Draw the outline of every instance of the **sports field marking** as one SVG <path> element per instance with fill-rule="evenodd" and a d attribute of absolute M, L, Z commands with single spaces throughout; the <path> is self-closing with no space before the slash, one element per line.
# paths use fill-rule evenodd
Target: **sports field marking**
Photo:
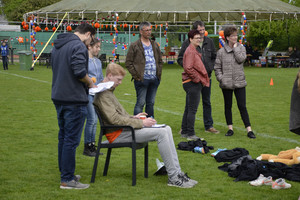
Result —
<path fill-rule="evenodd" d="M 0 73 L 14 76 L 22 78 L 36 81 L 44 83 L 51 84 L 51 82 L 41 80 L 33 78 L 20 75 L 11 73 L 4 72 L 0 71 Z"/>
<path fill-rule="evenodd" d="M 270 134 L 263 133 L 259 133 L 255 131 L 254 131 L 256 135 L 258 135 L 262 137 L 276 139 L 288 142 L 293 143 L 300 145 L 300 142 L 292 139 L 280 137 L 274 136 L 268 135 Z M 51 84 L 51 82 L 41 80 L 29 77 L 23 76 L 16 74 L 4 72 L 0 71 L 0 73 L 10 75 L 16 76 L 22 78 L 36 81 L 44 83 Z M 154 109 L 159 111 L 167 113 L 178 116 L 182 116 L 183 114 L 179 112 L 169 111 L 171 110 L 162 109 L 156 106 Z M 120 102 L 129 103 L 127 104 L 135 105 L 135 103 L 131 101 L 120 99 L 119 100 Z M 227 127 L 227 125 L 223 123 L 217 122 L 213 122 L 216 124 L 225 127 Z M 240 130 L 245 130 L 244 128 L 236 127 L 235 128 L 235 129 Z M 197 120 L 202 120 L 202 118 L 200 118 L 196 117 Z"/>
<path fill-rule="evenodd" d="M 268 134 L 264 133 L 259 133 L 255 131 L 254 131 L 256 135 L 267 138 L 282 140 L 288 142 L 292 143 L 296 143 L 296 144 L 300 145 L 300 142 L 296 140 L 287 138 L 280 137 L 276 136 L 272 136 Z M 154 109 L 163 112 L 168 113 L 172 115 L 183 116 L 183 113 L 171 111 L 164 109 L 162 109 L 156 106 Z M 135 105 L 135 103 L 130 101 L 126 100 L 119 99 L 120 102 L 122 102 L 130 104 Z M 227 127 L 227 125 L 225 123 L 215 122 L 214 123 L 220 126 Z M 245 131 L 245 128 L 237 127 L 234 128 L 240 131 Z M 196 117 L 196 120 L 203 120 L 202 118 Z"/>

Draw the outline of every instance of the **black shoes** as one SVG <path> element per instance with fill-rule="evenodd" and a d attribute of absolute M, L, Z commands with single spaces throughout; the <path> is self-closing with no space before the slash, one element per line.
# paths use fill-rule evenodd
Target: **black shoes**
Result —
<path fill-rule="evenodd" d="M 250 139 L 255 139 L 256 138 L 255 134 L 251 131 L 249 131 L 247 135 Z M 225 135 L 226 136 L 232 136 L 234 134 L 233 130 L 229 129 Z"/>
<path fill-rule="evenodd" d="M 226 136 L 232 136 L 234 134 L 233 130 L 229 129 L 225 135 Z"/>
<path fill-rule="evenodd" d="M 94 142 L 90 143 L 86 143 L 84 148 L 83 155 L 89 156 L 91 157 L 95 157 L 96 155 L 96 147 Z M 99 155 L 103 155 L 104 154 L 100 152 Z"/>
<path fill-rule="evenodd" d="M 256 138 L 255 134 L 251 131 L 249 131 L 247 135 L 250 139 L 255 139 Z"/>

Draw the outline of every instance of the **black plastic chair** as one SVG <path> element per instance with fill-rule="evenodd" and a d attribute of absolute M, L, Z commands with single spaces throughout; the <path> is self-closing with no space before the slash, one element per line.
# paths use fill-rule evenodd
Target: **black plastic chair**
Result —
<path fill-rule="evenodd" d="M 107 63 L 106 54 L 102 54 L 99 56 L 99 60 L 101 61 L 103 67 L 106 67 Z"/>
<path fill-rule="evenodd" d="M 144 148 L 144 177 L 148 179 L 148 144 L 147 142 L 143 143 L 136 143 L 135 136 L 135 132 L 132 126 L 116 126 L 118 125 L 104 126 L 104 125 L 101 119 L 100 111 L 98 107 L 94 106 L 96 112 L 100 123 L 101 128 L 99 137 L 97 150 L 93 168 L 91 180 L 91 183 L 94 183 L 95 181 L 96 174 L 99 157 L 100 151 L 100 149 L 104 148 L 108 148 L 107 152 L 105 165 L 103 173 L 103 177 L 107 175 L 110 159 L 112 148 L 116 148 L 129 147 L 132 149 L 132 186 L 136 186 L 136 149 L 140 149 Z M 102 141 L 102 137 L 106 134 L 106 130 L 111 128 L 118 129 L 124 128 L 129 129 L 131 130 L 132 134 L 132 142 L 120 143 L 103 143 Z"/>

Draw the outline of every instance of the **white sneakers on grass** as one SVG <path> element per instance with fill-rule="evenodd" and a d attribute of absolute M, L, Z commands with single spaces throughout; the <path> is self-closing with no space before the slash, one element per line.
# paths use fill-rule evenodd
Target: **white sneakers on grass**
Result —
<path fill-rule="evenodd" d="M 286 189 L 291 187 L 291 184 L 284 182 L 286 181 L 282 178 L 277 179 L 274 181 L 273 181 L 271 176 L 266 177 L 265 178 L 263 174 L 259 174 L 261 175 L 255 180 L 249 182 L 250 185 L 254 186 L 271 185 L 272 187 L 272 189 L 277 189 L 275 190 L 282 189 Z"/>

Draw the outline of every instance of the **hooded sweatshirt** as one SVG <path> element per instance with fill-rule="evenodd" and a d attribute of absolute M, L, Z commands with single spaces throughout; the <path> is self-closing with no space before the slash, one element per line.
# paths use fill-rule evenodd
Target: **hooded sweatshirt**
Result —
<path fill-rule="evenodd" d="M 59 35 L 54 42 L 54 47 L 51 53 L 51 62 L 53 74 L 52 81 L 52 93 L 51 98 L 55 104 L 69 105 L 76 104 L 81 104 L 83 105 L 88 103 L 88 89 L 84 83 L 79 80 L 85 77 L 88 71 L 88 63 L 89 59 L 88 55 L 88 51 L 84 43 L 80 39 L 77 35 L 70 33 L 64 33 Z"/>

